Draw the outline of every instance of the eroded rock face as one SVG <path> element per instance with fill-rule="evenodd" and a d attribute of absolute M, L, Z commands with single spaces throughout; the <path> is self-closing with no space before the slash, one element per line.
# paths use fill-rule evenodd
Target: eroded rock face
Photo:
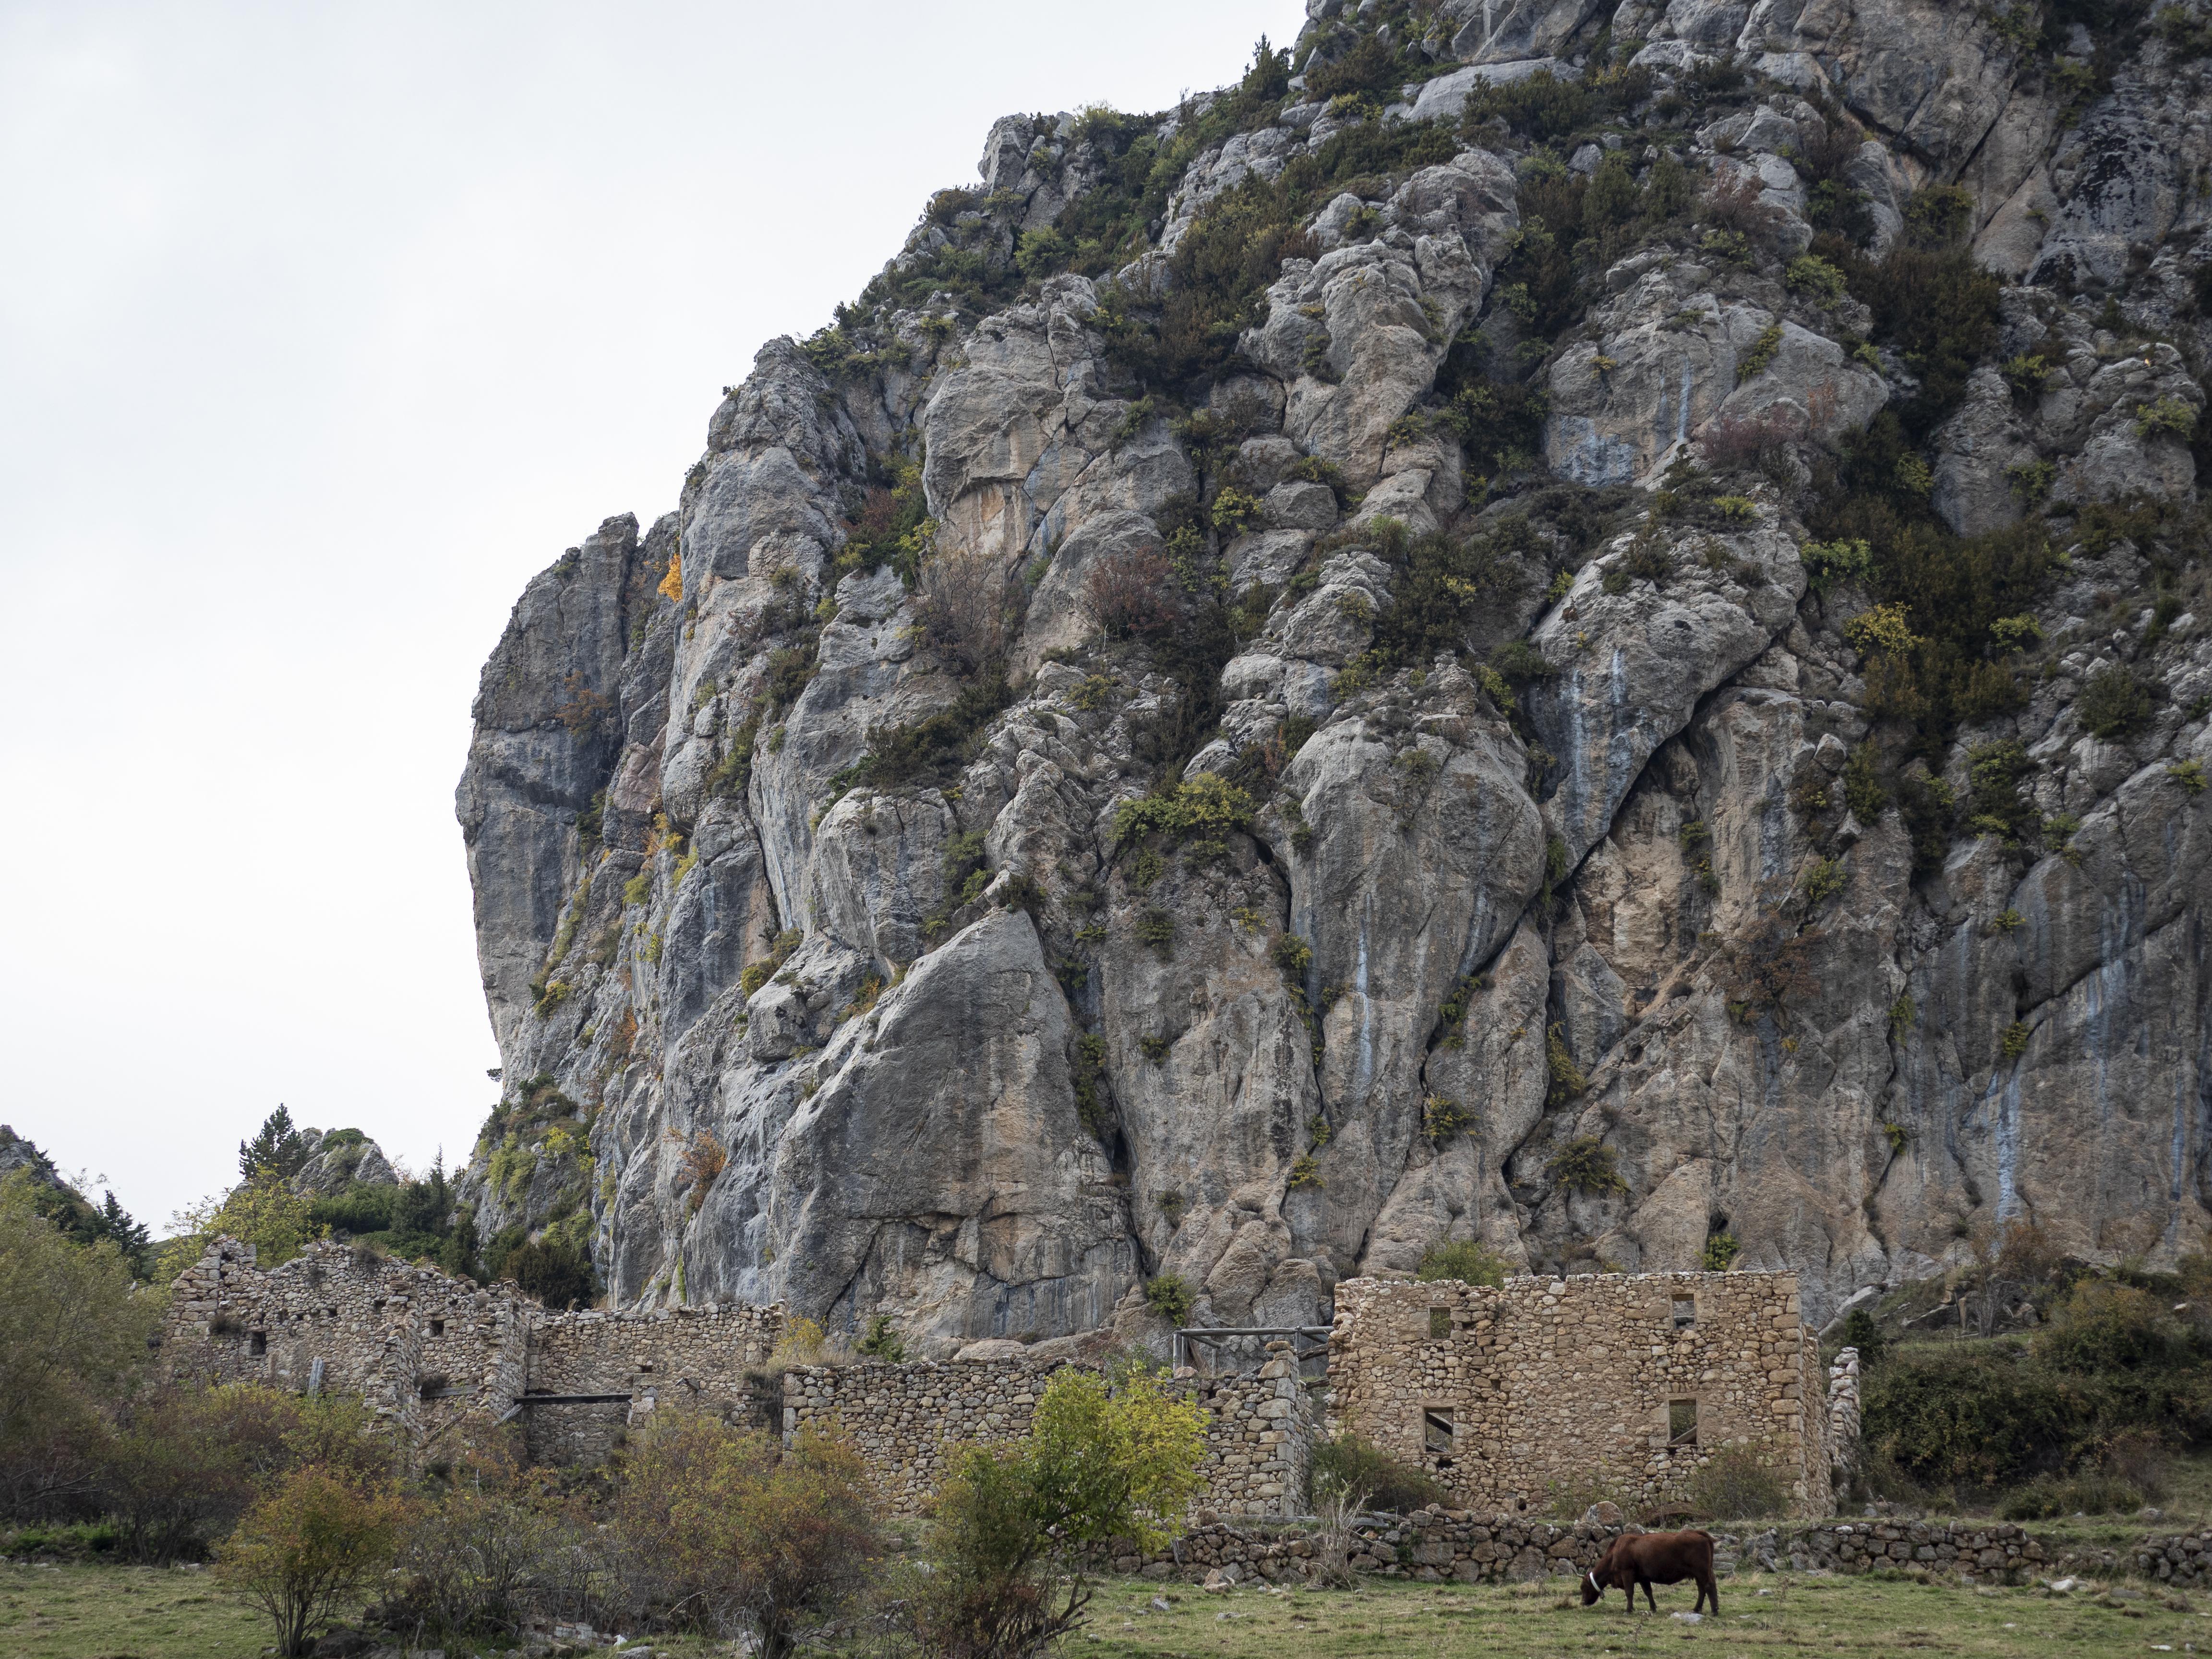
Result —
<path fill-rule="evenodd" d="M 1291 92 L 1228 132 L 1206 95 L 1148 129 L 1188 165 L 1091 276 L 1053 266 L 1050 240 L 1124 188 L 1134 125 L 1024 114 L 993 125 L 974 191 L 938 198 L 858 311 L 805 345 L 774 341 L 711 418 L 705 453 L 659 522 L 614 518 L 531 583 L 484 672 L 459 805 L 506 1094 L 461 1183 L 483 1240 L 582 1249 L 622 1306 L 777 1299 L 847 1334 L 886 1316 L 919 1353 L 1170 1340 L 1176 1280 L 1200 1324 L 1312 1324 L 1345 1274 L 1411 1273 L 1440 1241 L 1474 1239 L 1530 1270 L 1692 1267 L 1724 1233 L 1749 1265 L 1796 1269 L 1816 1323 L 1859 1289 L 1955 1267 L 2016 1219 L 2087 1259 L 2170 1258 L 2204 1227 L 2203 870 L 2212 652 L 2181 589 L 2152 603 L 2194 493 L 2204 201 L 2203 64 L 2172 62 L 2156 32 L 2105 40 L 2112 89 L 2071 110 L 1987 16 L 1935 1 L 1449 0 L 1397 61 L 1430 70 L 1365 104 Z M 1907 740 L 1884 663 L 1849 625 L 1876 601 L 1849 542 L 1805 553 L 1817 479 L 1893 404 L 1929 435 L 1882 489 L 2008 560 L 2041 535 L 2075 552 L 2012 601 L 1999 684 L 1933 741 Z M 1480 86 L 1619 69 L 1591 56 L 1605 29 L 1652 73 L 1652 99 L 1571 157 L 1585 179 L 1679 142 L 1699 190 L 1736 179 L 1753 217 L 1741 245 L 1691 222 L 1642 227 L 1587 284 L 1571 326 L 1531 337 L 1525 148 L 1455 124 Z M 1798 258 L 1840 188 L 1886 249 L 1928 184 L 1963 187 L 1975 257 L 2009 276 L 1998 343 L 1937 420 L 1869 308 Z M 1191 239 L 1266 191 L 1312 191 L 1235 308 L 1186 317 Z M 1376 31 L 1372 9 L 1310 0 L 1307 77 Z M 1753 81 L 1682 121 L 1661 108 L 1732 52 Z"/>

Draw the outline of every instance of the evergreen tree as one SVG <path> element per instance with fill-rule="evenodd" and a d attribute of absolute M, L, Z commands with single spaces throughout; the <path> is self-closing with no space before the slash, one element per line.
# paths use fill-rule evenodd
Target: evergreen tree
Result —
<path fill-rule="evenodd" d="M 152 1255 L 150 1233 L 146 1224 L 136 1221 L 110 1190 L 104 1192 L 104 1200 L 99 1214 L 100 1236 L 112 1240 L 140 1279 L 151 1278 Z"/>
<path fill-rule="evenodd" d="M 305 1136 L 295 1127 L 286 1106 L 281 1105 L 267 1117 L 252 1142 L 241 1141 L 238 1146 L 241 1179 L 250 1183 L 263 1170 L 272 1170 L 287 1181 L 298 1173 L 308 1158 Z"/>

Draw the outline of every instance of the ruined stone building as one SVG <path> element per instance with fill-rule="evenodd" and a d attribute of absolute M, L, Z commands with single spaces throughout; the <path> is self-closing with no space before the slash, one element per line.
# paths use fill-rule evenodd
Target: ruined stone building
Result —
<path fill-rule="evenodd" d="M 1179 1371 L 1177 1385 L 1210 1413 L 1200 1509 L 1249 1517 L 1300 1512 L 1312 1445 L 1328 1432 L 1352 1431 L 1435 1475 L 1465 1510 L 1493 1511 L 1540 1505 L 1554 1486 L 1591 1486 L 1651 1504 L 1680 1499 L 1699 1464 L 1726 1447 L 1747 1449 L 1782 1480 L 1800 1511 L 1826 1513 L 1836 1446 L 1856 1431 L 1855 1380 L 1839 1365 L 1833 1399 L 1823 1395 L 1816 1344 L 1803 1327 L 1794 1274 L 1735 1273 L 1513 1279 L 1503 1288 L 1364 1279 L 1339 1284 L 1326 1378 L 1301 1378 L 1290 1342 L 1270 1342 L 1263 1364 L 1213 1376 Z M 834 1430 L 854 1443 L 890 1513 L 921 1510 L 966 1446 L 1019 1438 L 1057 1362 L 1023 1358 L 831 1365 L 769 1365 L 785 1319 L 781 1306 L 550 1313 L 520 1294 L 326 1243 L 264 1273 L 249 1246 L 220 1239 L 177 1282 L 162 1346 L 165 1369 L 176 1379 L 358 1395 L 389 1428 L 425 1448 L 459 1424 L 520 1424 L 529 1456 L 550 1463 L 594 1461 L 662 1410 L 702 1411 L 782 1431 Z"/>
<path fill-rule="evenodd" d="M 1337 1285 L 1329 1370 L 1334 1418 L 1403 1462 L 1427 1469 L 1470 1510 L 1510 1510 L 1542 1501 L 1552 1487 L 1580 1487 L 1651 1505 L 1682 1500 L 1699 1465 L 1724 1447 L 1747 1449 L 1783 1481 L 1799 1510 L 1827 1513 L 1835 1434 L 1822 1385 L 1817 1343 L 1803 1326 L 1794 1273 L 1741 1272 L 1515 1279 L 1498 1290 L 1449 1281 L 1419 1283 L 1358 1279 Z"/>

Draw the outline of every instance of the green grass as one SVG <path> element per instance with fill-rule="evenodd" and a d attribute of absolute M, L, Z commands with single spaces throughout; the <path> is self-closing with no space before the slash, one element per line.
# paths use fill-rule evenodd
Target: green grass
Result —
<path fill-rule="evenodd" d="M 1752 1574 L 1721 1580 L 1723 1615 L 1691 1625 L 1668 1616 L 1694 1606 L 1694 1587 L 1659 1590 L 1659 1616 L 1625 1614 L 1618 1592 L 1599 1607 L 1583 1607 L 1571 1578 L 1497 1589 L 1376 1583 L 1349 1592 L 1251 1589 L 1207 1595 L 1189 1586 L 1116 1580 L 1097 1597 L 1089 1631 L 1070 1650 L 1100 1659 L 1340 1659 L 1349 1656 L 1418 1654 L 1443 1659 L 1671 1651 L 1701 1649 L 1734 1656 L 1814 1649 L 1828 1655 L 1892 1656 L 1907 1650 L 1960 1655 L 2021 1656 L 2143 1652 L 2154 1644 L 2212 1646 L 2212 1598 L 2188 1597 L 2185 1613 L 2166 1605 L 2185 1598 L 2137 1587 L 2127 1592 L 2141 1598 L 2107 1607 L 2102 1595 L 1971 1588 L 1888 1578 Z M 1152 1610 L 1151 1597 L 1165 1594 L 1170 1612 Z"/>
<path fill-rule="evenodd" d="M 270 1642 L 270 1626 L 259 1615 L 223 1595 L 206 1571 L 112 1565 L 0 1565 L 0 1651 L 26 1659 L 218 1659 L 222 1655 L 256 1659 Z"/>
<path fill-rule="evenodd" d="M 1625 1614 L 1617 1592 L 1599 1607 L 1582 1607 L 1571 1578 L 1481 1589 L 1376 1581 L 1348 1592 L 1253 1588 L 1209 1595 L 1192 1586 L 1116 1577 L 1101 1585 L 1088 1626 L 1061 1651 L 1102 1659 L 1349 1659 L 1349 1656 L 1417 1654 L 1443 1659 L 1631 1653 L 1683 1644 L 1735 1656 L 1814 1648 L 1824 1654 L 1887 1656 L 1911 1650 L 1969 1656 L 2096 1655 L 2212 1645 L 2212 1597 L 2122 1585 L 2126 1600 L 2113 1603 L 2100 1584 L 2062 1596 L 2041 1589 L 1972 1588 L 1894 1577 L 1749 1574 L 1721 1580 L 1723 1614 L 1692 1626 L 1668 1616 L 1692 1607 L 1693 1588 L 1662 1589 L 1659 1616 Z M 115 1565 L 0 1565 L 0 1653 L 19 1659 L 258 1659 L 270 1638 L 258 1617 L 225 1597 L 205 1573 Z M 728 1644 L 653 1638 L 654 1651 L 681 1659 L 728 1653 Z M 1155 1595 L 1169 1600 L 1166 1613 L 1151 1607 Z"/>

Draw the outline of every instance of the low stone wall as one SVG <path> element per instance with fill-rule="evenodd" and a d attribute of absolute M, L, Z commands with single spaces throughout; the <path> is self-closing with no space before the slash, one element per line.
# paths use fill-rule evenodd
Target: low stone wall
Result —
<path fill-rule="evenodd" d="M 2128 1575 L 2188 1585 L 2212 1580 L 2212 1534 L 2146 1540 L 2131 1550 L 2100 1550 L 2040 1539 L 2012 1524 L 1867 1522 L 1775 1529 L 1753 1534 L 1717 1533 L 1717 1565 L 1723 1574 L 1757 1569 L 1862 1573 L 1879 1570 L 1919 1571 L 2017 1583 L 2068 1572 L 2101 1578 Z M 1476 1516 L 1462 1510 L 1372 1521 L 1358 1528 L 1349 1562 L 1355 1571 L 1427 1582 L 1482 1583 L 1577 1576 L 1593 1567 L 1606 1547 L 1624 1528 L 1587 1522 L 1568 1525 L 1518 1516 Z M 1198 1583 L 1218 1572 L 1228 1578 L 1294 1582 L 1317 1571 L 1318 1554 L 1310 1528 L 1224 1522 L 1194 1527 L 1170 1552 L 1152 1556 L 1124 1555 L 1112 1561 L 1116 1571 Z"/>
<path fill-rule="evenodd" d="M 1061 1362 L 987 1360 L 793 1368 L 784 1374 L 783 1425 L 787 1438 L 809 1428 L 837 1433 L 854 1443 L 889 1514 L 912 1515 L 924 1509 L 967 1448 L 1017 1440 L 1028 1433 L 1036 1401 Z M 1256 1374 L 1180 1382 L 1174 1388 L 1209 1412 L 1202 1494 L 1193 1508 L 1237 1515 L 1280 1516 L 1293 1511 L 1302 1496 L 1307 1461 L 1316 1431 L 1316 1416 L 1286 1345 L 1271 1345 L 1270 1358 Z"/>
<path fill-rule="evenodd" d="M 2212 1533 L 2149 1536 L 2124 1547 L 2100 1547 L 2039 1536 L 2010 1523 L 1865 1521 L 1717 1535 L 1717 1566 L 1723 1576 L 1753 1570 L 1865 1573 L 1877 1571 L 1924 1571 L 1970 1581 L 2021 1583 L 2069 1576 L 2105 1580 L 2131 1577 L 2185 1588 L 2212 1586 Z M 1607 1543 L 1626 1528 L 1591 1523 L 1565 1525 L 1514 1516 L 1478 1517 L 1463 1512 L 1425 1513 L 1359 1526 L 1350 1561 L 1354 1571 L 1426 1582 L 1480 1583 L 1578 1576 L 1594 1565 Z M 1115 1557 L 1113 1570 L 1155 1579 L 1200 1583 L 1217 1573 L 1232 1580 L 1298 1581 L 1317 1571 L 1318 1553 L 1310 1527 L 1218 1522 L 1193 1527 L 1169 1553 Z"/>

